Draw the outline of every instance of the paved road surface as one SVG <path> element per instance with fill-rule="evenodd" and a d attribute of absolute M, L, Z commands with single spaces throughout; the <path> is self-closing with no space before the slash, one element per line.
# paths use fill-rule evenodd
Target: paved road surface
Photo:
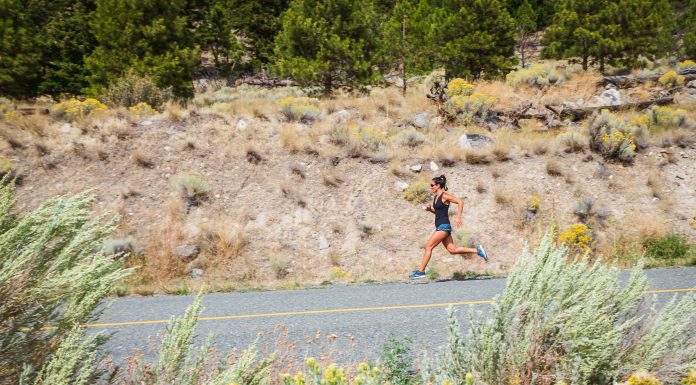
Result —
<path fill-rule="evenodd" d="M 470 306 L 485 312 L 489 307 L 490 300 L 504 289 L 505 278 L 498 279 L 434 282 L 422 284 L 396 283 L 378 285 L 334 286 L 324 288 L 290 291 L 209 294 L 204 296 L 201 317 L 197 327 L 198 344 L 211 333 L 215 335 L 214 346 L 225 351 L 233 347 L 243 349 L 259 335 L 262 348 L 273 349 L 274 341 L 295 342 L 293 353 L 300 358 L 308 356 L 330 356 L 335 362 L 348 363 L 378 358 L 383 345 L 390 333 L 411 337 L 415 346 L 433 351 L 446 342 L 446 306 L 452 302 L 458 307 L 460 324 L 467 328 L 468 310 Z M 134 297 L 115 299 L 91 330 L 114 334 L 105 347 L 118 362 L 138 349 L 144 352 L 146 358 L 152 358 L 157 346 L 157 335 L 165 329 L 166 322 L 172 315 L 180 316 L 193 300 L 194 296 L 161 296 L 157 297 Z M 672 269 L 647 270 L 651 290 L 696 289 L 696 267 Z M 662 302 L 687 291 L 681 291 L 653 294 Z"/>

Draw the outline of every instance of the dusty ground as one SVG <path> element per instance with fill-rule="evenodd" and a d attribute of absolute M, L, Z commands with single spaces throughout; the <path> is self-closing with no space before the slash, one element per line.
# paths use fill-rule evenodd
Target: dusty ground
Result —
<path fill-rule="evenodd" d="M 291 288 L 306 284 L 401 280 L 419 264 L 423 245 L 433 229 L 433 216 L 405 199 L 397 181 L 411 183 L 445 173 L 451 192 L 465 201 L 464 228 L 459 235 L 468 243 L 483 242 L 492 258 L 486 265 L 477 257 L 451 256 L 440 246 L 430 265 L 442 278 L 465 272 L 504 274 L 514 263 L 526 242 L 532 242 L 554 222 L 562 230 L 579 220 L 573 212 L 579 201 L 590 196 L 609 216 L 603 221 L 594 220 L 596 255 L 610 256 L 649 235 L 677 231 L 696 241 L 696 147 L 658 146 L 669 131 L 649 137 L 650 146 L 639 154 L 632 166 L 608 162 L 586 149 L 575 154 L 562 151 L 553 138 L 565 129 L 538 132 L 539 126 L 528 121 L 521 132 L 498 131 L 493 133 L 472 125 L 436 125 L 425 131 L 429 142 L 413 148 L 390 143 L 383 151 L 351 159 L 342 147 L 331 143 L 330 132 L 337 125 L 366 125 L 387 131 L 404 129 L 418 112 L 437 113 L 417 88 L 404 99 L 395 91 L 378 91 L 368 98 L 339 98 L 321 103 L 322 115 L 312 125 L 282 120 L 274 100 L 258 99 L 211 107 L 170 108 L 163 114 L 142 119 L 115 110 L 102 117 L 71 123 L 35 116 L 33 129 L 4 128 L 5 136 L 22 143 L 21 148 L 4 142 L 0 154 L 10 159 L 24 178 L 17 190 L 20 209 L 32 209 L 49 196 L 93 189 L 97 212 L 113 212 L 123 216 L 114 239 L 132 237 L 137 248 L 129 264 L 141 266 L 140 273 L 129 283 L 136 293 L 148 294 L 206 283 L 218 291 L 252 287 Z M 499 96 L 499 102 L 510 109 L 534 96 L 538 103 L 579 93 L 584 97 L 598 91 L 581 79 L 549 92 L 530 91 L 525 95 L 499 84 L 480 84 L 480 89 Z M 489 164 L 471 164 L 457 144 L 461 134 L 474 132 L 493 136 L 509 160 L 496 160 L 493 154 Z M 206 200 L 186 214 L 179 191 L 172 187 L 172 179 L 183 174 L 199 175 L 211 187 Z M 201 253 L 191 260 L 175 256 L 177 246 L 200 245 Z M 539 214 L 528 218 L 525 210 L 533 196 L 539 196 Z M 696 143 L 696 130 L 679 131 L 679 135 Z M 193 268 L 204 270 L 202 279 L 188 278 Z M 336 118 L 336 110 L 351 112 L 347 122 Z M 418 163 L 424 167 L 419 174 L 407 168 Z M 456 163 L 445 168 L 442 160 L 451 156 Z M 440 168 L 432 172 L 431 160 Z M 548 169 L 559 169 L 551 176 Z"/>

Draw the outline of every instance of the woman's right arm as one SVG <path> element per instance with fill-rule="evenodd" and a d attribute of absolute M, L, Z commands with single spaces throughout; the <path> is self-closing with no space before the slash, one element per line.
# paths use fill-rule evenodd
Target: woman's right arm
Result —
<path fill-rule="evenodd" d="M 422 208 L 426 211 L 433 213 L 435 213 L 434 208 L 433 210 L 432 205 L 427 205 Z"/>

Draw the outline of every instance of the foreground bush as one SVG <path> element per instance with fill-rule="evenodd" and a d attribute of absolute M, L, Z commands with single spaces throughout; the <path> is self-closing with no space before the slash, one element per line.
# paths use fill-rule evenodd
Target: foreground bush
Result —
<path fill-rule="evenodd" d="M 51 198 L 33 212 L 26 214 L 12 212 L 15 202 L 13 193 L 14 187 L 5 177 L 0 186 L 0 309 L 0 383 L 15 383 L 21 372 L 26 384 L 38 378 L 37 383 L 90 383 L 96 356 L 95 349 L 103 339 L 93 336 L 82 343 L 82 332 L 77 325 L 96 319 L 95 308 L 119 280 L 130 273 L 111 257 L 104 255 L 101 246 L 106 236 L 113 228 L 113 223 L 102 216 L 92 220 L 90 207 L 94 197 L 85 193 L 71 197 L 65 196 Z M 73 381 L 60 382 L 61 376 L 74 376 Z M 62 359 L 62 364 L 52 363 L 51 359 Z"/>
<path fill-rule="evenodd" d="M 643 295 L 648 283 L 639 265 L 625 284 L 621 284 L 618 270 L 597 262 L 592 264 L 576 259 L 568 260 L 567 248 L 554 244 L 548 234 L 541 241 L 533 255 L 525 254 L 508 277 L 507 286 L 485 318 L 479 315 L 472 318 L 468 339 L 461 339 L 456 327 L 450 327 L 450 341 L 438 373 L 453 384 L 465 383 L 466 372 L 472 372 L 478 381 L 487 384 L 576 384 L 609 385 L 621 380 L 641 369 L 650 371 L 667 384 L 676 384 L 696 363 L 696 341 L 695 324 L 696 298 L 690 294 L 677 301 L 673 299 L 659 312 L 651 306 L 652 298 Z M 450 309 L 450 326 L 457 323 Z"/>
<path fill-rule="evenodd" d="M 642 126 L 634 125 L 619 118 L 604 109 L 592 122 L 589 127 L 590 137 L 590 148 L 600 153 L 607 159 L 613 159 L 628 163 L 632 162 L 636 153 L 636 138 L 643 136 L 645 130 Z"/>
<path fill-rule="evenodd" d="M 551 85 L 561 84 L 574 73 L 579 71 L 579 69 L 576 65 L 565 70 L 558 70 L 553 65 L 546 63 L 538 63 L 525 68 L 518 69 L 507 74 L 506 79 L 507 83 L 515 87 L 525 84 L 541 88 Z"/>

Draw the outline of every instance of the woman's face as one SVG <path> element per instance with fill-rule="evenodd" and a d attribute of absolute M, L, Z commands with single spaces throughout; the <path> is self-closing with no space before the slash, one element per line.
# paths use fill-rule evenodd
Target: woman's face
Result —
<path fill-rule="evenodd" d="M 430 185 L 431 190 L 432 192 L 436 192 L 439 188 L 439 186 L 435 181 L 431 180 Z"/>

